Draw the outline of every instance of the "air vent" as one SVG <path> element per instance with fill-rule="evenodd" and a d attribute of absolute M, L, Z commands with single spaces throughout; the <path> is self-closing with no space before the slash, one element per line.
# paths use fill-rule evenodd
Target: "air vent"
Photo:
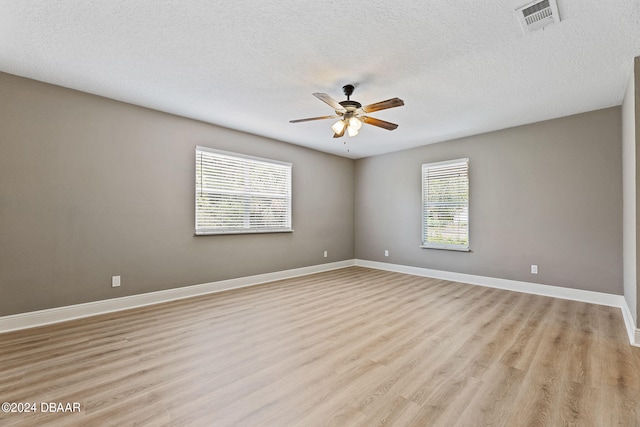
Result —
<path fill-rule="evenodd" d="M 524 32 L 527 33 L 546 27 L 546 26 L 560 21 L 557 4 L 555 0 L 539 0 L 527 4 L 517 9 L 516 12 Z"/>

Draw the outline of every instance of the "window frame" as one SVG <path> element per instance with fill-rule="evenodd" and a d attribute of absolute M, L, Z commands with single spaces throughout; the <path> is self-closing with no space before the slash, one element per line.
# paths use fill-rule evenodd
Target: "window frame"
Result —
<path fill-rule="evenodd" d="M 194 223 L 196 236 L 213 235 L 250 234 L 279 233 L 289 233 L 294 231 L 292 227 L 292 163 L 238 153 L 215 149 L 202 146 L 195 146 L 195 155 L 194 185 L 195 193 L 194 197 L 195 205 L 195 214 Z M 198 201 L 199 195 L 205 193 L 201 188 L 199 189 L 198 165 L 200 153 L 206 153 L 211 154 L 220 158 L 230 158 L 234 161 L 246 161 L 245 165 L 259 163 L 265 163 L 271 165 L 282 166 L 286 172 L 286 194 L 284 198 L 286 205 L 285 223 L 283 227 L 251 227 L 248 219 L 250 210 L 246 209 L 248 197 L 257 195 L 244 191 L 240 192 L 236 194 L 244 199 L 243 207 L 244 205 L 245 227 L 214 228 L 210 227 L 199 226 L 198 217 L 199 210 L 198 205 Z"/>
<path fill-rule="evenodd" d="M 435 249 L 457 251 L 466 252 L 470 252 L 470 187 L 469 162 L 469 158 L 460 158 L 456 159 L 422 164 L 421 173 L 422 204 L 421 205 L 421 218 L 422 226 L 421 243 L 420 247 L 426 249 Z M 466 202 L 467 215 L 466 228 L 466 244 L 452 244 L 432 242 L 426 241 L 428 237 L 427 232 L 427 208 L 428 202 L 427 197 L 428 188 L 425 188 L 427 181 L 425 173 L 428 169 L 459 165 L 464 164 L 466 168 L 467 199 Z"/>

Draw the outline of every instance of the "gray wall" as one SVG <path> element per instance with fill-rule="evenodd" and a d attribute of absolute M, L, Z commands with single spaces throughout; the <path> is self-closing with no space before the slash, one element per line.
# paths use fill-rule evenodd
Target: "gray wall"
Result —
<path fill-rule="evenodd" d="M 640 163 L 640 82 L 640 57 L 634 58 L 634 75 L 635 109 L 635 203 L 636 207 L 635 228 L 636 280 L 636 311 L 635 315 L 636 327 L 638 326 L 638 316 L 637 312 L 640 305 L 640 292 L 637 290 L 640 285 L 637 280 L 638 276 L 638 268 L 640 265 L 640 227 L 638 213 L 640 210 L 640 171 L 639 167 Z"/>
<path fill-rule="evenodd" d="M 639 263 L 637 246 L 639 241 L 638 237 L 637 216 L 637 204 L 640 199 L 636 196 L 639 189 L 638 182 L 638 152 L 637 148 L 640 135 L 636 130 L 640 123 L 640 94 L 640 56 L 634 62 L 627 86 L 622 107 L 622 123 L 623 127 L 622 138 L 623 184 L 623 262 L 624 284 L 624 296 L 633 317 L 634 322 L 637 326 L 637 302 L 638 292 L 637 271 Z"/>
<path fill-rule="evenodd" d="M 6 74 L 0 73 L 0 314 L 5 315 L 110 298 L 354 258 L 353 211 L 354 161 L 347 159 L 154 111 Z M 194 236 L 194 149 L 196 145 L 205 146 L 285 161 L 293 163 L 293 233 L 225 236 Z M 110 288 L 111 275 L 122 275 L 122 287 Z M 328 250 L 328 258 L 323 257 L 323 250 Z"/>
<path fill-rule="evenodd" d="M 351 160 L 6 74 L 0 73 L 0 278 L 0 316 L 355 258 L 620 294 L 623 290 L 622 245 L 622 178 L 621 109 L 617 107 L 360 160 Z M 199 145 L 293 162 L 293 233 L 194 237 L 194 146 Z M 471 253 L 420 249 L 420 164 L 462 157 L 470 157 L 471 195 Z M 111 275 L 122 275 L 121 288 L 110 288 Z M 536 277 L 528 272 L 530 264 L 538 264 L 541 272 Z"/>
<path fill-rule="evenodd" d="M 619 294 L 623 294 L 622 259 L 622 198 L 621 109 L 616 107 L 597 111 L 359 160 L 356 164 L 355 248 L 356 258 L 404 265 Z M 419 248 L 421 229 L 421 164 L 464 157 L 470 158 L 470 253 Z M 539 275 L 530 274 L 530 264 L 539 265 Z M 384 249 L 390 250 L 390 257 L 384 257 Z"/>

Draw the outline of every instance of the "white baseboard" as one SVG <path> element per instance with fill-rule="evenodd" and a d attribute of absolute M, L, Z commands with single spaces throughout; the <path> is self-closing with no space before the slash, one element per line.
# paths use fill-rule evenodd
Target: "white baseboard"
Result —
<path fill-rule="evenodd" d="M 623 302 L 621 308 L 625 325 L 629 338 L 630 342 L 633 346 L 640 347 L 640 329 L 636 328 L 630 309 L 625 299 L 623 297 Z"/>
<path fill-rule="evenodd" d="M 623 296 L 605 293 L 568 288 L 504 279 L 481 276 L 416 267 L 373 261 L 355 259 L 355 265 L 365 267 L 414 275 L 459 282 L 531 294 L 590 303 L 621 308 L 630 343 L 635 346 L 640 346 L 640 330 L 635 327 L 630 311 Z"/>
<path fill-rule="evenodd" d="M 623 296 L 597 292 L 481 276 L 365 260 L 353 259 L 311 266 L 184 287 L 80 304 L 0 317 L 0 333 L 46 325 L 81 318 L 176 300 L 233 289 L 348 267 L 353 265 L 382 270 L 465 283 L 557 298 L 579 301 L 620 308 L 631 345 L 640 346 L 640 329 L 636 328 L 630 311 Z"/>
<path fill-rule="evenodd" d="M 284 279 L 296 277 L 353 266 L 354 260 L 347 260 L 257 275 L 159 291 L 74 305 L 55 308 L 0 317 L 0 333 L 46 325 L 81 318 L 144 306 L 202 295 Z"/>

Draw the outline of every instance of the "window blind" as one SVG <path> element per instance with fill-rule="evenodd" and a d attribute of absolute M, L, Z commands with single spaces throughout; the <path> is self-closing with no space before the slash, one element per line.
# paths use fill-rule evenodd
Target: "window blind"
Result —
<path fill-rule="evenodd" d="M 422 247 L 429 248 L 469 251 L 469 191 L 468 158 L 442 162 L 422 164 L 422 189 L 423 193 L 422 214 Z"/>
<path fill-rule="evenodd" d="M 250 233 L 291 231 L 291 164 L 282 162 L 215 150 L 204 147 L 196 147 L 196 234 Z"/>

